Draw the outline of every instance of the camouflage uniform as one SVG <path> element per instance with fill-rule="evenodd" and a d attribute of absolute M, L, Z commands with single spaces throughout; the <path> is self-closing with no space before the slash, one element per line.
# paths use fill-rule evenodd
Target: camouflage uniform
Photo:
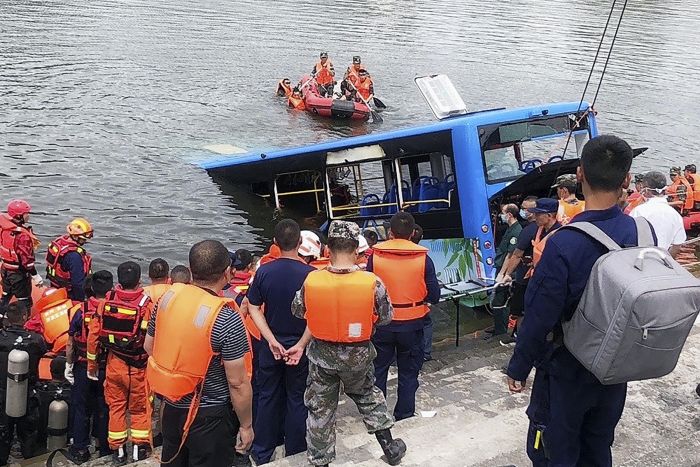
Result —
<path fill-rule="evenodd" d="M 307 428 L 307 453 L 309 461 L 312 465 L 325 465 L 335 460 L 335 430 L 336 412 L 342 383 L 344 392 L 354 401 L 363 417 L 366 428 L 370 434 L 393 427 L 394 420 L 387 407 L 384 395 L 375 385 L 373 360 L 376 356 L 376 350 L 370 341 L 353 344 L 330 343 L 312 338 L 307 348 L 307 355 L 309 362 L 309 373 L 304 400 L 308 409 Z M 378 277 L 375 289 L 374 311 L 378 318 L 375 325 L 385 325 L 391 322 L 393 317 L 393 310 L 383 283 Z M 292 304 L 292 313 L 299 318 L 304 318 L 306 311 L 304 300 L 304 287 L 298 292 Z M 330 266 L 326 269 L 331 273 L 344 274 L 359 270 L 357 266 L 350 269 L 340 269 Z"/>

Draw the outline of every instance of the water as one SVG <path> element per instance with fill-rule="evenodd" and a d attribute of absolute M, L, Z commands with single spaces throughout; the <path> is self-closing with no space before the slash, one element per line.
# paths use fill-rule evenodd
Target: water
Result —
<path fill-rule="evenodd" d="M 357 53 L 376 78 L 377 93 L 389 106 L 381 130 L 430 121 L 432 117 L 411 79 L 416 75 L 441 72 L 449 75 L 471 109 L 579 99 L 611 1 L 574 2 L 559 0 L 428 2 L 346 0 L 331 6 L 266 0 L 225 2 L 76 1 L 0 0 L 0 205 L 13 197 L 25 197 L 41 213 L 32 220 L 44 243 L 60 233 L 71 216 L 87 216 L 97 231 L 91 245 L 96 268 L 111 267 L 128 258 L 142 263 L 161 255 L 173 264 L 185 261 L 190 244 L 204 238 L 218 238 L 230 245 L 260 249 L 270 238 L 273 210 L 240 189 L 215 184 L 206 173 L 188 164 L 193 154 L 210 144 L 233 144 L 249 148 L 299 144 L 375 130 L 366 124 L 337 126 L 288 111 L 273 94 L 277 80 L 288 75 L 293 81 L 310 72 L 321 50 L 328 50 L 340 74 Z M 630 2 L 597 105 L 602 130 L 626 137 L 634 146 L 652 147 L 634 166 L 639 170 L 697 162 L 697 146 L 700 55 L 694 45 L 700 43 L 700 16 L 696 0 L 635 0 Z"/>

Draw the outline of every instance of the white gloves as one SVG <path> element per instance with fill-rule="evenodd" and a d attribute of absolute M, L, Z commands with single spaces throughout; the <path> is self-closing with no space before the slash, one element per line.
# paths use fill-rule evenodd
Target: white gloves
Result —
<path fill-rule="evenodd" d="M 87 378 L 94 381 L 98 381 L 99 379 L 97 375 L 95 374 L 91 374 L 89 370 L 87 373 Z"/>
<path fill-rule="evenodd" d="M 34 286 L 38 286 L 43 284 L 43 278 L 38 274 L 32 276 L 32 282 Z"/>
<path fill-rule="evenodd" d="M 74 379 L 73 370 L 74 364 L 72 363 L 66 363 L 64 372 L 64 376 L 67 381 L 72 385 L 74 384 Z"/>

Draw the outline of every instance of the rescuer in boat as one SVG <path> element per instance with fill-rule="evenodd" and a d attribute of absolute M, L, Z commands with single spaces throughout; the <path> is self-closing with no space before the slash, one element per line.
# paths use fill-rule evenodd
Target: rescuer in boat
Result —
<path fill-rule="evenodd" d="M 308 374 L 308 361 L 303 355 L 297 365 L 290 366 L 285 363 L 286 350 L 296 345 L 303 336 L 306 325 L 305 321 L 292 315 L 291 304 L 296 293 L 301 287 L 308 274 L 316 269 L 299 260 L 298 251 L 301 241 L 299 224 L 290 219 L 284 219 L 275 226 L 274 241 L 280 252 L 279 257 L 264 264 L 257 270 L 247 295 L 249 313 L 264 339 L 256 349 L 258 363 L 255 373 L 258 402 L 254 426 L 256 434 L 252 449 L 252 457 L 258 465 L 269 462 L 275 449 L 283 439 L 287 457 L 307 449 L 304 433 L 307 413 L 303 398 Z M 264 314 L 261 308 L 264 304 Z"/>
<path fill-rule="evenodd" d="M 180 283 L 187 284 L 191 283 L 191 274 L 190 270 L 187 266 L 181 265 L 176 265 L 172 270 L 170 275 L 172 284 Z"/>
<path fill-rule="evenodd" d="M 635 208 L 647 200 L 642 196 L 644 174 L 635 174 L 634 179 L 635 190 L 629 194 L 626 201 L 626 206 L 624 207 L 624 211 L 627 215 Z"/>
<path fill-rule="evenodd" d="M 138 264 L 132 261 L 127 261 L 119 265 L 117 270 L 118 286 L 107 294 L 103 306 L 97 309 L 96 316 L 90 321 L 87 346 L 88 378 L 97 381 L 99 368 L 97 357 L 103 349 L 107 351 L 106 378 L 104 388 L 106 401 L 109 407 L 109 418 L 108 441 L 113 453 L 114 462 L 118 465 L 125 465 L 128 457 L 126 447 L 127 437 L 131 440 L 133 447 L 133 461 L 145 459 L 150 453 L 151 423 L 148 396 L 146 388 L 145 371 L 147 356 L 144 346 L 147 325 L 151 315 L 153 303 L 140 285 L 141 270 Z M 127 425 L 127 412 L 131 422 Z"/>
<path fill-rule="evenodd" d="M 373 81 L 366 69 L 360 69 L 356 84 L 348 86 L 347 91 L 345 95 L 347 100 L 353 100 L 357 102 L 369 102 L 374 96 L 374 88 Z"/>
<path fill-rule="evenodd" d="M 319 92 L 322 97 L 332 97 L 335 83 L 335 72 L 333 64 L 328 56 L 328 52 L 321 52 L 319 61 L 315 65 L 311 73 L 317 83 Z"/>
<path fill-rule="evenodd" d="M 572 174 L 566 174 L 558 177 L 555 184 L 551 187 L 557 189 L 557 194 L 559 201 L 559 209 L 557 215 L 557 220 L 563 225 L 567 225 L 574 216 L 585 210 L 585 201 L 579 200 L 576 196 L 576 190 L 577 186 L 576 175 Z"/>
<path fill-rule="evenodd" d="M 158 258 L 151 261 L 148 274 L 149 275 L 150 285 L 144 287 L 144 292 L 150 297 L 153 304 L 157 304 L 162 295 L 170 288 L 170 267 L 166 260 Z"/>
<path fill-rule="evenodd" d="M 700 181 L 696 175 L 696 164 L 687 164 L 684 169 L 684 175 L 690 184 L 693 190 L 694 194 L 694 210 L 700 210 Z"/>
<path fill-rule="evenodd" d="M 288 98 L 288 106 L 295 110 L 304 110 L 306 109 L 304 100 L 301 92 L 299 88 L 295 87 L 292 93 Z"/>
<path fill-rule="evenodd" d="M 29 310 L 32 304 L 31 294 L 33 285 L 41 285 L 42 279 L 36 270 L 34 252 L 39 243 L 30 226 L 27 225 L 31 211 L 31 207 L 28 202 L 18 199 L 9 201 L 6 213 L 0 214 L 0 276 L 2 287 L 2 297 L 0 301 L 0 306 L 6 306 L 13 296 L 19 301 L 20 305 Z"/>
<path fill-rule="evenodd" d="M 509 284 L 503 281 L 504 273 L 503 268 L 507 258 L 517 249 L 517 240 L 522 230 L 522 227 L 518 220 L 519 209 L 517 205 L 513 204 L 501 205 L 501 211 L 499 215 L 500 222 L 507 226 L 496 249 L 496 254 L 494 262 L 494 267 L 498 273 L 496 282 L 502 285 L 495 289 L 491 304 L 493 312 L 494 327 L 493 336 L 488 336 L 487 339 L 494 338 L 499 338 L 507 334 L 508 326 L 510 291 Z"/>
<path fill-rule="evenodd" d="M 85 218 L 75 218 L 66 227 L 67 233 L 51 242 L 48 246 L 46 258 L 47 268 L 47 277 L 54 288 L 66 288 L 71 299 L 82 302 L 85 298 L 84 286 L 86 278 L 90 274 L 92 259 L 84 247 L 85 243 L 93 237 L 93 228 Z"/>
<path fill-rule="evenodd" d="M 625 402 L 627 384 L 602 385 L 563 345 L 560 324 L 579 303 L 595 261 L 606 251 L 599 243 L 580 232 L 561 230 L 550 236 L 526 293 L 525 316 L 507 372 L 509 390 L 521 393 L 532 368 L 536 367 L 528 411 L 530 423 L 527 439 L 527 452 L 534 465 L 585 465 L 612 466 L 611 446 L 616 426 L 622 414 Z M 581 180 L 588 209 L 575 217 L 572 222 L 592 222 L 620 245 L 637 245 L 637 229 L 633 219 L 623 214 L 617 204 L 619 192 L 629 183 L 629 171 L 633 156 L 632 150 L 626 142 L 615 136 L 606 135 L 593 138 L 583 148 L 577 176 Z"/>
<path fill-rule="evenodd" d="M 7 465 L 16 430 L 22 456 L 26 459 L 33 457 L 43 450 L 45 446 L 39 446 L 38 440 L 40 415 L 39 410 L 40 404 L 34 388 L 38 380 L 38 370 L 39 360 L 46 351 L 46 344 L 39 334 L 25 330 L 23 326 L 28 317 L 28 310 L 19 301 L 0 308 L 4 313 L 7 325 L 0 331 L 0 386 L 3 390 L 0 399 L 0 465 Z M 6 396 L 8 392 L 8 384 L 19 385 L 12 378 L 8 378 L 8 356 L 13 349 L 21 350 L 27 352 L 29 356 L 29 370 L 28 375 L 22 375 L 28 378 L 27 392 L 20 393 L 16 390 L 12 391 L 13 397 L 8 400 Z M 17 418 L 8 416 L 6 411 L 18 411 L 17 407 L 26 404 L 26 414 Z"/>
<path fill-rule="evenodd" d="M 278 82 L 276 93 L 277 97 L 287 97 L 291 96 L 293 90 L 291 84 L 290 78 L 284 78 Z"/>
<path fill-rule="evenodd" d="M 73 316 L 68 333 L 69 337 L 66 353 L 65 379 L 72 384 L 71 397 L 73 440 L 69 453 L 71 460 L 78 463 L 85 462 L 90 459 L 90 426 L 97 440 L 100 457 L 111 455 L 108 440 L 108 429 L 109 409 L 105 401 L 104 390 L 106 363 L 106 353 L 102 350 L 95 358 L 98 368 L 97 381 L 90 380 L 87 375 L 87 366 L 88 362 L 87 347 L 90 323 L 95 316 L 100 305 L 113 287 L 113 276 L 108 270 L 96 271 L 89 279 L 88 296 L 86 301 L 78 303 L 76 312 Z"/>
<path fill-rule="evenodd" d="M 353 56 L 352 63 L 347 69 L 344 75 L 343 80 L 341 83 L 341 92 L 343 96 L 349 95 L 357 84 L 359 80 L 359 71 L 363 68 L 360 56 Z"/>
<path fill-rule="evenodd" d="M 672 257 L 676 258 L 680 252 L 681 246 L 687 239 L 682 216 L 675 209 L 670 206 L 664 194 L 664 189 L 668 183 L 663 173 L 656 171 L 651 171 L 644 176 L 642 194 L 647 201 L 631 211 L 630 216 L 635 217 L 643 217 L 653 226 L 657 239 L 657 246 L 663 249 L 668 250 Z"/>
<path fill-rule="evenodd" d="M 383 283 L 375 274 L 359 270 L 356 264 L 360 230 L 356 223 L 334 220 L 329 227 L 328 238 L 330 253 L 330 265 L 325 269 L 310 273 L 297 293 L 291 309 L 297 318 L 306 320 L 306 329 L 302 340 L 287 352 L 288 363 L 294 365 L 302 356 L 308 343 L 309 374 L 304 400 L 309 411 L 306 425 L 307 453 L 310 464 L 317 466 L 326 466 L 335 460 L 335 418 L 341 388 L 357 405 L 369 433 L 375 434 L 389 463 L 397 466 L 406 451 L 406 444 L 400 439 L 393 439 L 390 430 L 395 422 L 388 410 L 384 395 L 374 384 L 373 360 L 376 354 L 371 341 L 373 328 L 391 323 L 393 310 Z"/>
<path fill-rule="evenodd" d="M 389 365 L 396 359 L 398 370 L 398 397 L 393 413 L 396 420 L 412 417 L 415 411 L 415 396 L 418 386 L 418 375 L 424 361 L 424 333 L 425 317 L 429 311 L 428 303 L 438 303 L 440 295 L 440 287 L 437 279 L 433 262 L 428 255 L 428 249 L 410 241 L 415 231 L 415 222 L 413 216 L 406 212 L 397 212 L 390 220 L 390 240 L 376 244 L 367 266 L 367 270 L 376 274 L 386 285 L 394 310 L 393 322 L 375 331 L 372 341 L 377 351 L 375 362 L 376 384 L 386 396 L 386 388 Z"/>
<path fill-rule="evenodd" d="M 670 204 L 680 211 L 682 215 L 690 211 L 694 208 L 694 192 L 690 184 L 682 174 L 680 167 L 671 167 L 669 173 L 672 181 L 671 185 L 667 187 L 666 192 Z"/>
<path fill-rule="evenodd" d="M 253 439 L 251 404 L 252 392 L 244 362 L 249 346 L 243 321 L 229 300 L 218 296 L 233 274 L 228 250 L 219 241 L 206 240 L 193 245 L 188 255 L 194 284 L 175 284 L 163 297 L 151 316 L 144 346 L 150 355 L 147 373 L 150 389 L 164 397 L 162 417 L 163 437 L 162 463 L 175 466 L 240 465 L 243 455 L 236 455 L 249 449 Z"/>

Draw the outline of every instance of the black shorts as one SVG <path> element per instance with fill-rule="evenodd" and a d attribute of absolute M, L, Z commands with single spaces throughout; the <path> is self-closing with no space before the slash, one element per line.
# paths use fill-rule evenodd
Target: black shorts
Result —
<path fill-rule="evenodd" d="M 527 287 L 527 282 L 524 283 L 514 282 L 511 287 L 510 310 L 510 314 L 516 316 L 523 316 L 524 312 L 524 304 L 525 294 Z"/>
<path fill-rule="evenodd" d="M 31 305 L 31 293 L 32 291 L 31 276 L 25 272 L 12 271 L 2 270 L 1 276 L 2 280 L 3 296 L 7 296 L 8 301 L 13 296 L 20 300 L 28 300 Z"/>
<path fill-rule="evenodd" d="M 170 467 L 206 467 L 229 466 L 234 463 L 236 439 L 239 427 L 239 421 L 230 403 L 212 407 L 200 407 L 184 444 L 178 453 L 181 441 L 183 427 L 188 413 L 188 409 L 174 407 L 164 402 L 162 417 L 163 444 L 161 457 L 164 463 L 170 460 L 177 454 L 175 458 L 166 465 Z"/>

